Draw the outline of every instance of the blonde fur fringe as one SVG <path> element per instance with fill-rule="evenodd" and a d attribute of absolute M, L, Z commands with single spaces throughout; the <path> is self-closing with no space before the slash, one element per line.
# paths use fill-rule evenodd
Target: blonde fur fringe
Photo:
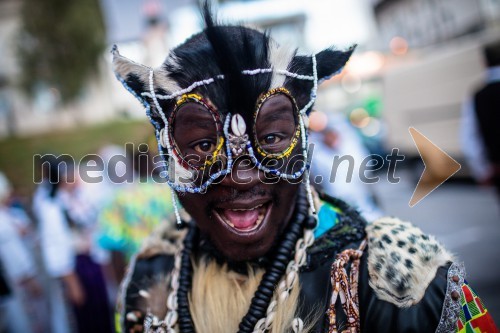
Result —
<path fill-rule="evenodd" d="M 220 266 L 214 261 L 208 261 L 203 259 L 193 265 L 194 271 L 192 289 L 189 296 L 190 308 L 196 331 L 203 332 L 233 333 L 238 331 L 238 326 L 241 320 L 248 310 L 253 296 L 258 287 L 264 273 L 263 269 L 248 268 L 248 276 L 239 274 L 229 270 L 227 265 Z M 291 323 L 297 311 L 299 292 L 299 286 L 295 286 L 286 301 L 278 306 L 271 332 L 276 333 L 291 332 Z"/>

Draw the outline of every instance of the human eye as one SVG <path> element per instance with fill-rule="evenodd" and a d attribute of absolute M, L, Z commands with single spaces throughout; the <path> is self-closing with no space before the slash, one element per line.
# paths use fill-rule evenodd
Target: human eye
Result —
<path fill-rule="evenodd" d="M 261 141 L 260 142 L 261 145 L 271 145 L 279 143 L 282 139 L 279 135 L 272 133 L 274 134 L 269 134 L 263 137 Z"/>
<path fill-rule="evenodd" d="M 204 140 L 195 143 L 192 145 L 192 149 L 199 153 L 210 153 L 214 151 L 215 149 L 215 143 L 209 140 Z"/>

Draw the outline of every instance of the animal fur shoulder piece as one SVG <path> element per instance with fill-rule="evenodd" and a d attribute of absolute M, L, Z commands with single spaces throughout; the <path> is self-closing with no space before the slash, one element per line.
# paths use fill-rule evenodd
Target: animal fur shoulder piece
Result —
<path fill-rule="evenodd" d="M 142 323 L 146 314 L 157 320 L 165 317 L 168 287 L 170 283 L 170 273 L 173 266 L 173 259 L 175 254 L 178 250 L 185 235 L 185 231 L 177 231 L 172 223 L 165 223 L 148 237 L 137 254 L 132 259 L 130 263 L 125 276 L 120 287 L 116 309 L 120 316 L 120 324 L 122 332 L 142 332 L 143 328 Z"/>
<path fill-rule="evenodd" d="M 185 235 L 186 230 L 177 230 L 172 223 L 165 223 L 155 230 L 143 243 L 137 255 L 137 259 L 146 259 L 160 254 L 169 255 L 175 255 L 180 246 L 180 244 Z"/>
<path fill-rule="evenodd" d="M 434 237 L 424 234 L 421 230 L 410 223 L 389 217 L 383 217 L 366 228 L 368 240 L 368 270 L 370 278 L 369 282 L 379 299 L 392 303 L 401 308 L 409 307 L 418 303 L 423 297 L 428 286 L 434 278 L 439 267 L 453 261 L 453 257 Z"/>

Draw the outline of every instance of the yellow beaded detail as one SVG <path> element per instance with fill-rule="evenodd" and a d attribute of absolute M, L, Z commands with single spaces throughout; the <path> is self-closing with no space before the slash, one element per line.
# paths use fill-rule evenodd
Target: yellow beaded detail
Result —
<path fill-rule="evenodd" d="M 214 120 L 218 133 L 220 130 L 218 120 L 219 120 L 218 115 L 212 106 L 208 104 L 201 95 L 194 93 L 188 93 L 182 95 L 176 102 L 175 108 L 173 114 L 175 114 L 180 107 L 184 104 L 190 101 L 196 102 L 206 107 L 211 113 L 214 118 Z M 196 169 L 203 171 L 207 167 L 215 163 L 224 145 L 225 140 L 223 136 L 218 134 L 217 146 L 212 155 L 211 159 L 205 161 L 203 166 Z M 177 146 L 174 142 L 173 148 L 179 156 L 183 156 L 178 150 Z"/>
<path fill-rule="evenodd" d="M 289 90 L 284 87 L 277 87 L 279 88 L 274 88 L 261 95 L 256 106 L 254 117 L 254 124 L 253 129 L 255 146 L 258 153 L 263 157 L 275 158 L 280 159 L 289 157 L 299 141 L 300 135 L 300 126 L 297 124 L 296 130 L 288 148 L 283 151 L 279 153 L 270 153 L 265 151 L 262 147 L 258 141 L 257 136 L 255 125 L 256 123 L 258 114 L 264 102 L 271 97 L 277 94 L 283 94 L 289 97 L 297 114 L 297 117 L 299 117 L 297 104 L 295 100 L 291 94 Z"/>
<path fill-rule="evenodd" d="M 203 98 L 201 95 L 194 93 L 190 93 L 188 94 L 184 94 L 178 99 L 176 103 L 176 107 L 178 107 L 187 102 L 190 100 L 194 100 L 203 104 L 207 104 L 204 102 L 203 103 Z"/>
<path fill-rule="evenodd" d="M 204 166 L 203 166 L 198 169 L 203 171 L 206 167 L 207 167 L 215 163 L 219 154 L 221 151 L 224 145 L 224 138 L 220 136 L 218 140 L 219 141 L 215 150 L 212 155 L 212 158 L 209 160 L 205 161 Z"/>

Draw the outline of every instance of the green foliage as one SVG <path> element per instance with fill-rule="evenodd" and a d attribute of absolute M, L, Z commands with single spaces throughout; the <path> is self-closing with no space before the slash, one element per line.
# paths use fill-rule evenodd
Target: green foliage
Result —
<path fill-rule="evenodd" d="M 113 121 L 113 122 L 90 126 L 82 126 L 70 130 L 58 131 L 21 138 L 12 137 L 0 140 L 0 171 L 4 172 L 11 182 L 17 194 L 27 196 L 31 194 L 35 186 L 33 179 L 35 171 L 33 163 L 34 155 L 51 153 L 56 154 L 69 154 L 78 162 L 85 154 L 96 154 L 101 147 L 110 144 L 116 144 L 122 147 L 129 142 L 137 145 L 148 141 L 153 136 L 150 124 L 144 121 Z M 155 149 L 154 144 L 150 148 L 154 153 Z"/>
<path fill-rule="evenodd" d="M 60 0 L 24 0 L 22 11 L 22 30 L 19 46 L 19 53 L 22 69 L 21 83 L 27 94 L 32 94 L 35 88 L 41 84 L 57 88 L 61 94 L 62 101 L 67 102 L 78 96 L 88 78 L 98 73 L 98 62 L 105 46 L 105 32 L 103 20 L 100 9 L 99 0 L 80 0 L 76 1 Z"/>

